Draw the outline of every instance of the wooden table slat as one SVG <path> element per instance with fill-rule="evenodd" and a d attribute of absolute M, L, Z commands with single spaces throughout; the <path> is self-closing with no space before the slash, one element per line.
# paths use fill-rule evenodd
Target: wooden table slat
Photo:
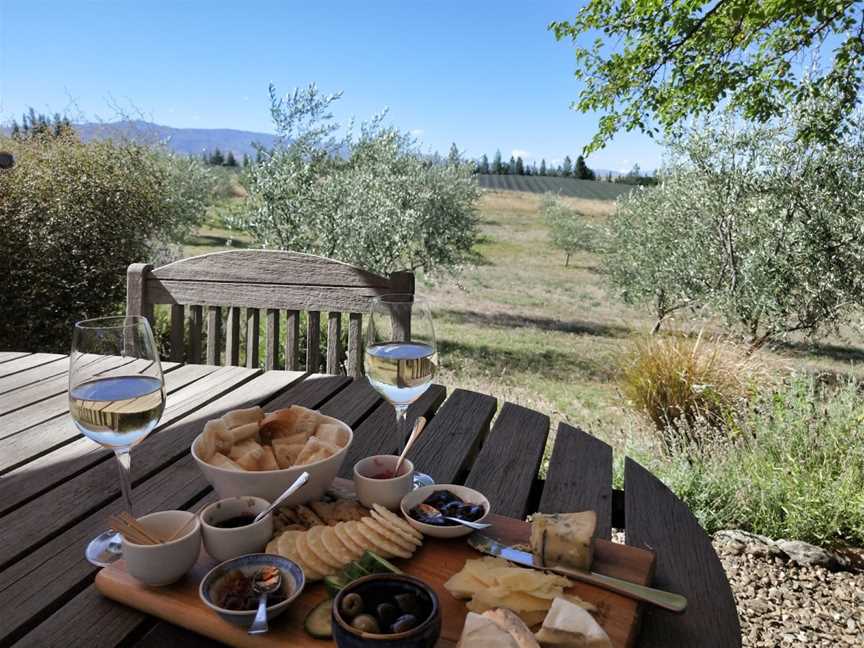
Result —
<path fill-rule="evenodd" d="M 41 353 L 36 354 L 28 354 L 0 364 L 0 378 L 4 378 L 51 363 L 61 363 L 67 356 L 59 354 Z M 16 380 L 23 380 L 20 376 Z"/>
<path fill-rule="evenodd" d="M 34 354 L 26 352 L 0 351 L 0 364 L 22 357 Z"/>
<path fill-rule="evenodd" d="M 296 404 L 313 409 L 319 408 L 336 393 L 346 387 L 352 381 L 344 376 L 329 376 L 321 374 L 312 374 L 305 377 L 303 381 L 283 394 L 267 403 L 266 410 L 270 411 Z"/>
<path fill-rule="evenodd" d="M 438 483 L 455 483 L 467 469 L 488 432 L 490 422 L 496 411 L 497 403 L 496 399 L 490 396 L 460 389 L 456 389 L 444 403 L 407 456 L 414 464 L 417 470 L 427 473 Z"/>
<path fill-rule="evenodd" d="M 490 501 L 492 510 L 500 515 L 521 519 L 529 512 L 529 501 L 533 483 L 537 476 L 542 459 L 549 428 L 549 417 L 534 411 L 508 402 L 504 404 L 489 435 L 471 469 L 466 485 L 483 493 Z"/>
<path fill-rule="evenodd" d="M 395 411 L 390 403 L 382 401 L 366 419 L 354 430 L 355 434 L 354 439 L 338 475 L 347 479 L 353 479 L 353 468 L 355 463 L 365 457 L 380 454 L 393 454 L 402 449 L 405 440 L 399 438 L 396 428 Z M 413 421 L 421 415 L 431 420 L 446 397 L 446 389 L 440 385 L 432 385 L 425 393 L 408 408 L 407 421 Z"/>
<path fill-rule="evenodd" d="M 607 539 L 611 537 L 612 471 L 612 450 L 609 445 L 579 429 L 563 423 L 559 425 L 538 511 L 548 513 L 593 510 L 597 513 L 597 536 Z"/>
<path fill-rule="evenodd" d="M 651 606 L 645 606 L 639 648 L 665 648 L 669 646 L 698 646 L 702 648 L 732 648 L 741 646 L 741 634 L 735 602 L 726 576 L 709 538 L 688 508 L 657 478 L 629 457 L 625 464 L 625 492 L 626 544 L 656 551 L 656 565 L 653 586 L 682 594 L 688 598 L 688 608 L 683 614 L 675 615 Z"/>
<path fill-rule="evenodd" d="M 374 390 L 365 379 L 352 381 L 320 409 L 321 413 L 342 420 L 352 427 L 380 403 L 382 399 L 379 393 Z"/>

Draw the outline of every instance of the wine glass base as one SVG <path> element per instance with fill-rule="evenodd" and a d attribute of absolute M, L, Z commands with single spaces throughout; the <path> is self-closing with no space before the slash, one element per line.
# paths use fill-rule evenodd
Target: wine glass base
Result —
<path fill-rule="evenodd" d="M 122 538 L 120 534 L 112 531 L 106 531 L 95 538 L 89 543 L 85 551 L 85 556 L 90 563 L 101 567 L 107 566 L 122 558 Z"/>
<path fill-rule="evenodd" d="M 434 479 L 429 475 L 425 473 L 419 472 L 415 472 L 413 476 L 413 489 L 417 489 L 426 486 L 434 485 L 435 483 Z"/>

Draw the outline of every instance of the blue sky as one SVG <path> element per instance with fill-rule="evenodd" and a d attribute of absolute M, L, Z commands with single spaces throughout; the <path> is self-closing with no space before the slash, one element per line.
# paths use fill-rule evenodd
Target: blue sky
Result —
<path fill-rule="evenodd" d="M 31 105 L 41 111 L 71 111 L 111 119 L 113 104 L 135 108 L 154 122 L 180 127 L 222 127 L 271 132 L 266 88 L 271 81 L 283 92 L 315 80 L 324 92 L 345 91 L 335 111 L 339 119 L 365 119 L 387 107 L 391 122 L 418 135 L 424 149 L 446 151 L 453 140 L 471 158 L 500 149 L 505 158 L 515 151 L 530 159 L 561 160 L 566 154 L 575 157 L 594 132 L 597 116 L 577 114 L 568 108 L 578 91 L 571 45 L 557 42 L 545 27 L 551 20 L 571 17 L 580 4 L 564 2 L 345 2 L 183 1 L 0 1 L 0 121 L 9 121 Z M 662 149 L 642 134 L 622 133 L 604 150 L 593 155 L 588 163 L 596 168 L 628 169 L 636 162 L 645 170 L 658 166 Z"/>

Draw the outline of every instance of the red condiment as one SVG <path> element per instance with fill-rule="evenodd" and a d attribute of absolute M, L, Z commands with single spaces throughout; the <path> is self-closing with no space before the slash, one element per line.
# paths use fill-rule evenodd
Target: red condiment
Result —
<path fill-rule="evenodd" d="M 368 476 L 371 479 L 394 479 L 397 475 L 393 471 L 389 469 L 385 469 L 384 471 Z"/>

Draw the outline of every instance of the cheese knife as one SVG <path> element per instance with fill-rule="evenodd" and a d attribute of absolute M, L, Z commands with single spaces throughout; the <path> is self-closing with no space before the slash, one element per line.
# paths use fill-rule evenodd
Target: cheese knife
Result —
<path fill-rule="evenodd" d="M 551 572 L 605 589 L 639 601 L 649 603 L 678 614 L 687 608 L 687 599 L 681 595 L 652 588 L 598 573 L 560 567 L 550 567 L 539 564 L 534 555 L 507 545 L 485 535 L 475 532 L 468 539 L 468 544 L 475 549 L 486 554 L 503 558 L 511 562 L 530 568 Z"/>

